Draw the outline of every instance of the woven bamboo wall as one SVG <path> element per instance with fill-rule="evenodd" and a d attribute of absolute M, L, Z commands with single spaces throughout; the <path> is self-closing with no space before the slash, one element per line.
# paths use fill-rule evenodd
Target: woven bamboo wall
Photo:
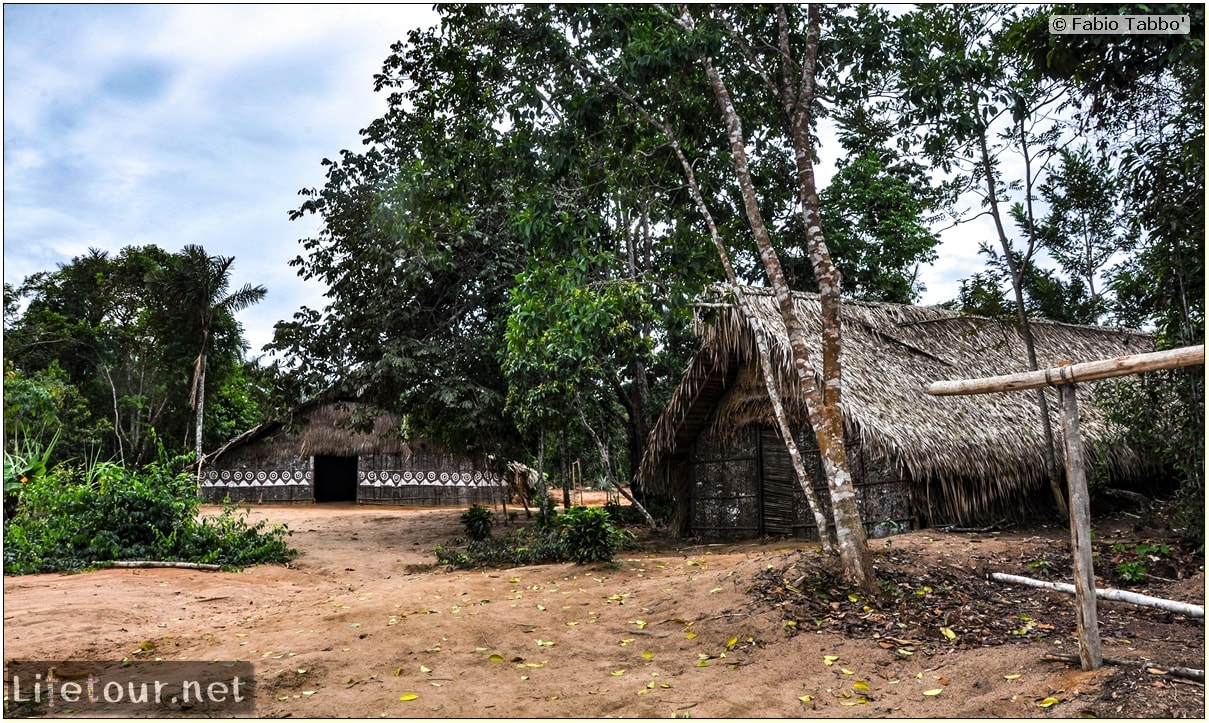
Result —
<path fill-rule="evenodd" d="M 687 467 L 690 513 L 688 534 L 704 539 L 730 541 L 768 536 L 818 539 L 818 532 L 804 493 L 794 475 L 787 450 L 780 436 L 773 430 L 753 426 L 738 435 L 727 435 L 731 441 L 724 443 L 708 431 L 696 440 Z M 868 537 L 882 537 L 915 527 L 909 479 L 864 449 L 857 440 L 847 440 L 846 449 Z M 814 488 L 825 509 L 829 511 L 829 497 L 820 459 L 811 433 L 799 433 L 797 441 Z"/>

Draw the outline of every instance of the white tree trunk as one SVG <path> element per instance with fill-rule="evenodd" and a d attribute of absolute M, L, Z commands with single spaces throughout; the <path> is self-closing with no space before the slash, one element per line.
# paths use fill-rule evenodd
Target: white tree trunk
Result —
<path fill-rule="evenodd" d="M 1204 618 L 1205 610 L 1203 606 L 1169 600 L 1111 588 L 1095 589 L 1096 598 L 1098 598 L 1160 609 L 1194 618 Z M 1075 594 L 1075 586 L 1071 584 L 1045 581 L 1003 573 L 991 572 L 989 578 L 1002 582 L 1024 585 L 1037 588 L 1052 590 L 1069 594 Z"/>

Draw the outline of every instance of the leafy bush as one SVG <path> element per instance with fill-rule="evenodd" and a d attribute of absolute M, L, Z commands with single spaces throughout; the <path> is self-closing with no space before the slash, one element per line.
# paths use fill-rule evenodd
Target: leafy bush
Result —
<path fill-rule="evenodd" d="M 556 510 L 556 503 L 552 495 L 548 491 L 536 498 L 537 504 L 536 524 L 540 530 L 554 531 L 558 525 L 559 516 Z"/>
<path fill-rule="evenodd" d="M 576 507 L 557 517 L 558 525 L 544 527 L 536 524 L 533 530 L 518 528 L 503 536 L 476 540 L 456 539 L 434 548 L 438 563 L 456 568 L 505 567 L 571 561 L 582 563 L 611 560 L 616 550 L 632 548 L 636 544 L 632 536 L 617 529 L 609 520 L 608 514 L 604 509 L 595 507 Z"/>
<path fill-rule="evenodd" d="M 464 569 L 483 567 L 508 567 L 559 562 L 567 560 L 566 551 L 560 536 L 539 531 L 530 532 L 524 528 L 519 528 L 501 537 L 493 537 L 482 540 L 472 540 L 459 550 L 464 541 L 454 540 L 446 545 L 438 545 L 433 549 L 439 564 Z"/>
<path fill-rule="evenodd" d="M 563 538 L 569 554 L 579 564 L 600 561 L 611 561 L 618 547 L 620 533 L 610 520 L 610 514 L 604 508 L 576 506 L 565 512 L 562 518 Z"/>
<path fill-rule="evenodd" d="M 475 504 L 460 516 L 461 521 L 468 537 L 472 540 L 479 541 L 485 540 L 491 536 L 491 529 L 494 520 L 490 511 L 481 505 Z"/>
<path fill-rule="evenodd" d="M 81 569 L 99 562 L 141 559 L 211 563 L 231 567 L 288 560 L 294 553 L 283 540 L 290 533 L 285 526 L 268 527 L 263 521 L 252 526 L 228 504 L 218 518 L 198 519 L 199 504 L 193 475 L 172 473 L 178 459 L 133 472 L 112 463 L 96 463 L 85 469 L 61 467 L 24 484 L 20 509 L 5 523 L 4 572 L 21 574 Z"/>
<path fill-rule="evenodd" d="M 1133 583 L 1144 582 L 1147 577 L 1147 571 L 1145 565 L 1139 561 L 1129 561 L 1117 564 L 1115 569 L 1118 577 L 1122 581 L 1128 583 Z"/>

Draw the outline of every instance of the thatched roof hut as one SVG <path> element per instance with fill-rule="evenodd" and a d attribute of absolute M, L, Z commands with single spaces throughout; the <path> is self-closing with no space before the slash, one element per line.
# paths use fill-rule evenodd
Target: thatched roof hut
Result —
<path fill-rule="evenodd" d="M 912 508 L 910 514 L 923 524 L 964 523 L 1026 511 L 1040 489 L 1048 489 L 1036 392 L 1030 391 L 959 397 L 930 397 L 924 390 L 931 381 L 1001 375 L 1028 370 L 1022 335 L 1012 322 L 964 315 L 943 308 L 847 301 L 842 303 L 842 405 L 847 443 L 862 450 L 855 467 L 879 465 L 882 479 L 895 479 L 908 488 L 902 494 Z M 773 370 L 792 423 L 812 443 L 783 322 L 770 289 L 744 288 L 751 316 L 727 300 L 727 290 L 718 287 L 697 326 L 702 345 L 652 432 L 639 474 L 647 490 L 691 505 L 701 490 L 692 466 L 700 463 L 704 445 L 720 460 L 718 447 L 734 446 L 751 428 L 776 429 L 756 354 L 756 333 L 767 337 Z M 1138 331 L 1035 321 L 1032 327 L 1040 367 L 1055 366 L 1062 360 L 1081 362 L 1153 350 L 1152 338 Z M 1109 437 L 1105 416 L 1092 402 L 1093 384 L 1078 388 L 1084 438 L 1089 447 Z M 816 380 L 821 376 L 820 307 L 817 295 L 798 293 L 794 301 L 808 328 Z M 1118 446 L 1108 450 L 1110 473 L 1128 478 L 1141 471 L 1141 461 L 1131 450 Z M 1056 397 L 1050 389 L 1053 429 L 1059 430 Z"/>
<path fill-rule="evenodd" d="M 295 408 L 282 417 L 241 434 L 207 456 L 203 467 L 202 494 L 209 501 L 315 502 L 336 501 L 422 505 L 491 504 L 506 492 L 506 478 L 488 458 L 454 454 L 424 440 L 404 439 L 402 416 L 374 411 L 364 404 L 321 397 Z"/>

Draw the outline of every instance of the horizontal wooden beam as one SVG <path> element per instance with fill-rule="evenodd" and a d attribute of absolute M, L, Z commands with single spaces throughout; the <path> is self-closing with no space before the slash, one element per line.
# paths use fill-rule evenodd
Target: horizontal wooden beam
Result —
<path fill-rule="evenodd" d="M 968 395 L 1033 389 L 1049 386 L 1054 387 L 1151 371 L 1204 364 L 1205 354 L 1203 346 L 1190 346 L 1171 350 L 1123 356 L 1112 359 L 1067 365 L 1048 369 L 995 377 L 969 380 L 937 381 L 928 386 L 926 393 L 936 396 Z"/>

